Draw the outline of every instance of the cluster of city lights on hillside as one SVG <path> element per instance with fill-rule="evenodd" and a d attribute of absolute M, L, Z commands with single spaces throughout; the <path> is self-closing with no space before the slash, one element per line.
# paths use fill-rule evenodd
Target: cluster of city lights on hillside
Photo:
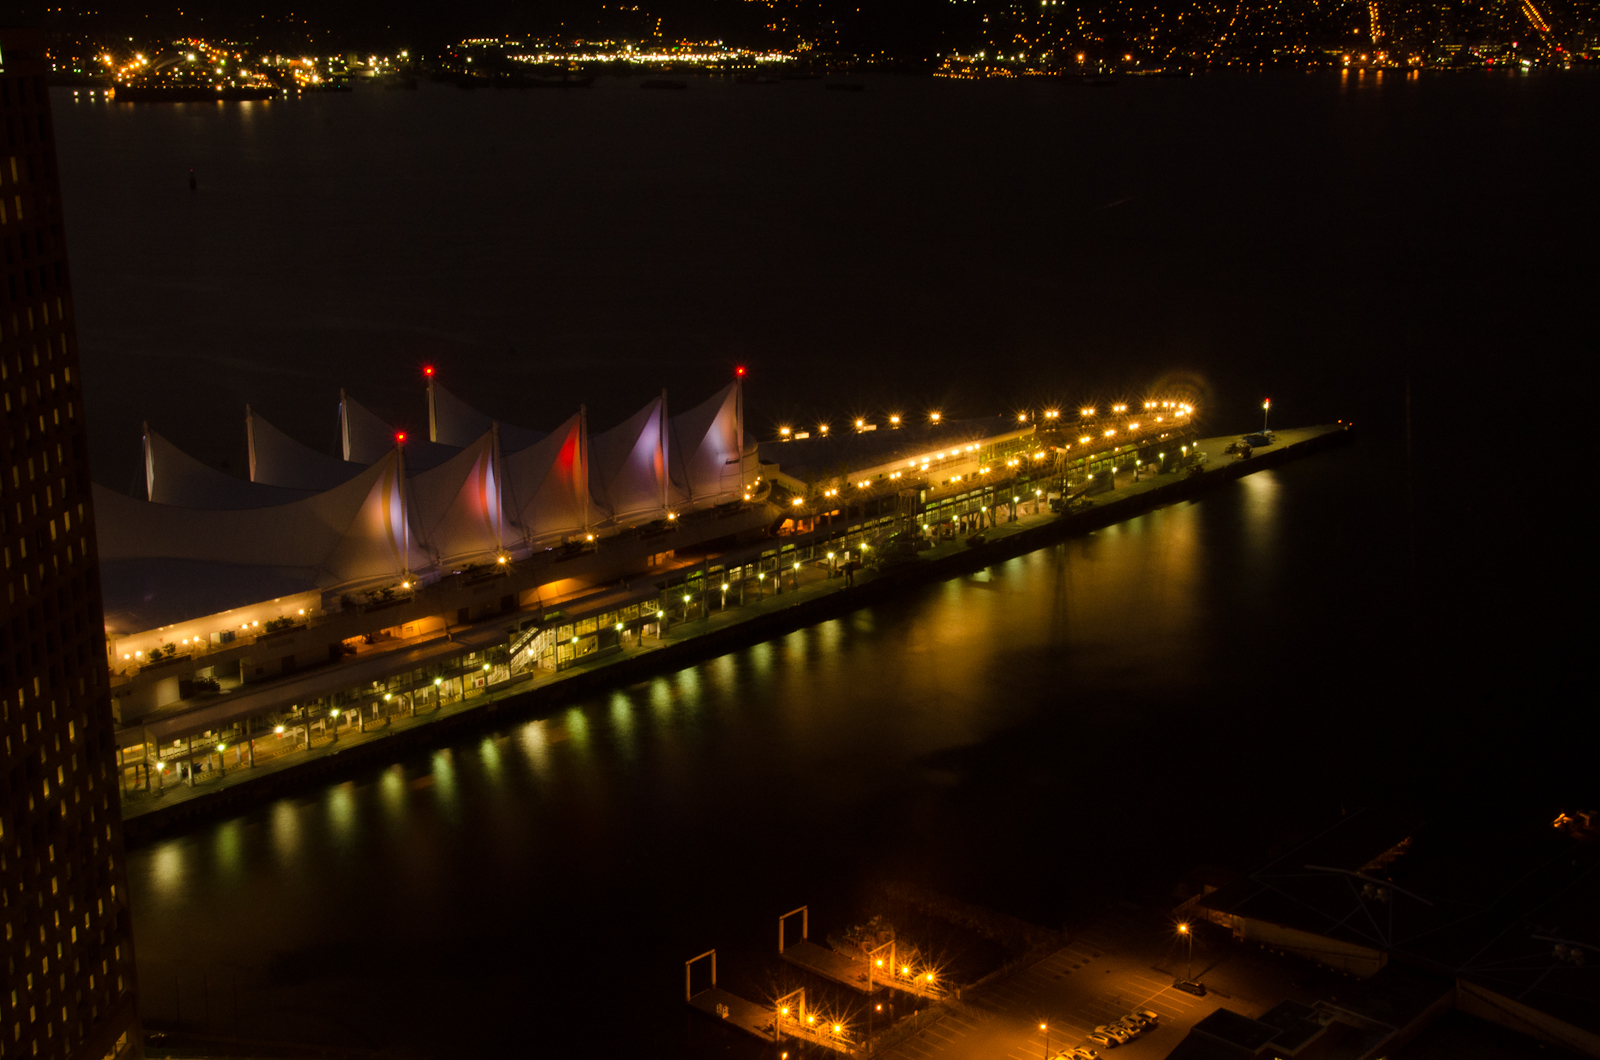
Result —
<path fill-rule="evenodd" d="M 779 64 L 794 61 L 794 56 L 786 53 L 700 45 L 689 45 L 666 49 L 658 45 L 646 47 L 630 44 L 621 44 L 610 50 L 558 51 L 550 50 L 508 55 L 511 60 L 537 65 L 575 63 L 623 62 L 649 66 L 674 63 L 693 64 L 712 64 L 743 60 L 766 64 Z"/>

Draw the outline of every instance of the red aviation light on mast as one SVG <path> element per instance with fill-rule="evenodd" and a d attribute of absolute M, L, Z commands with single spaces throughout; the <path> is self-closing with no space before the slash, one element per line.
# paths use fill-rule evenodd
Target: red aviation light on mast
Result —
<path fill-rule="evenodd" d="M 406 432 L 402 431 L 395 432 L 395 438 L 396 444 L 403 445 L 407 438 Z"/>
<path fill-rule="evenodd" d="M 432 365 L 425 365 L 423 368 L 423 374 L 427 377 L 433 377 L 435 370 Z"/>
<path fill-rule="evenodd" d="M 736 369 L 736 376 L 741 377 L 745 376 L 746 372 L 746 368 L 743 366 L 737 366 Z"/>

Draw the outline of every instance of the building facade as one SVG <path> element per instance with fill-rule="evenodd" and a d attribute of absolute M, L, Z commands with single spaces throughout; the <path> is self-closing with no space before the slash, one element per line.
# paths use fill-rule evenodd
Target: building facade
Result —
<path fill-rule="evenodd" d="M 0 604 L 0 726 L 5 740 L 4 787 L 0 789 L 0 917 L 4 923 L 6 980 L 0 994 L 0 1057 L 111 1058 L 140 1054 L 134 968 L 102 614 L 73 314 L 42 39 L 31 31 L 0 28 L 0 112 L 5 151 L 0 157 L 0 236 L 6 275 L 0 286 L 0 382 L 5 413 L 0 439 L 5 458 L 0 487 L 0 535 L 6 586 Z"/>

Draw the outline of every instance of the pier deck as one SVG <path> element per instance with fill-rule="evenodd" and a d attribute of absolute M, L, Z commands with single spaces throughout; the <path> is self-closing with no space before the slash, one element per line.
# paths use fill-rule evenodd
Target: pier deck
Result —
<path fill-rule="evenodd" d="M 714 986 L 693 995 L 687 1002 L 693 1007 L 742 1030 L 766 1042 L 773 1042 L 773 1010 Z M 725 1018 L 718 1010 L 718 1005 L 724 1006 L 727 1012 Z"/>
<path fill-rule="evenodd" d="M 855 990 L 869 994 L 883 988 L 884 983 L 873 981 L 869 987 L 869 964 L 863 959 L 855 959 L 806 941 L 801 941 L 787 945 L 781 955 L 784 960 L 808 971 Z"/>

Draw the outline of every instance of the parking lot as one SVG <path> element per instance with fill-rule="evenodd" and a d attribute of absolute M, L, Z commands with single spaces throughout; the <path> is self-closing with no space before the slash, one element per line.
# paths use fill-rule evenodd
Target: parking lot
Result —
<path fill-rule="evenodd" d="M 1113 913 L 1072 934 L 1069 944 L 1046 959 L 974 994 L 971 1000 L 884 1055 L 901 1060 L 1041 1060 L 1085 1044 L 1116 1060 L 1156 1060 L 1167 1055 L 1200 1019 L 1221 1007 L 1256 1016 L 1293 991 L 1295 985 L 1272 958 L 1227 946 L 1220 938 L 1202 936 L 1195 948 L 1195 974 L 1209 985 L 1202 998 L 1172 988 L 1173 978 L 1185 975 L 1185 950 L 1159 918 Z M 1086 1041 L 1093 1029 L 1142 1008 L 1159 1014 L 1159 1026 L 1132 1041 L 1109 1049 Z"/>

